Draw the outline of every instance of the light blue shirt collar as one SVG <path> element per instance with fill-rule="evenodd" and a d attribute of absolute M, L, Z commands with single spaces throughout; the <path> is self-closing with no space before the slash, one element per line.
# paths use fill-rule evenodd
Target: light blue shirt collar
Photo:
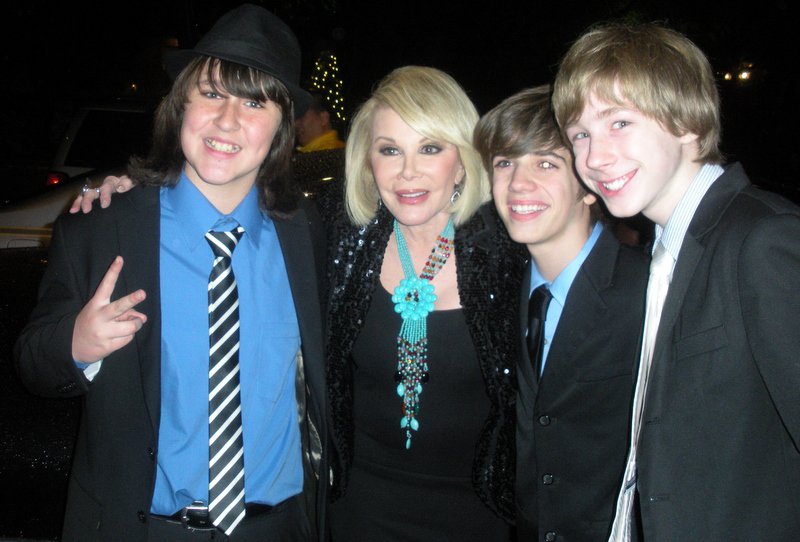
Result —
<path fill-rule="evenodd" d="M 564 269 L 549 286 L 552 297 L 563 307 L 569 290 L 574 279 L 583 263 L 593 248 L 603 230 L 604 226 L 598 221 L 594 226 L 590 235 L 578 254 Z M 531 283 L 530 294 L 537 287 L 548 282 L 540 273 L 534 261 L 531 261 Z"/>
<path fill-rule="evenodd" d="M 183 226 L 179 232 L 189 252 L 194 252 L 203 240 L 206 232 L 213 229 L 220 231 L 232 229 L 238 224 L 245 228 L 245 234 L 242 240 L 253 243 L 254 248 L 258 249 L 260 223 L 265 217 L 259 208 L 257 187 L 253 186 L 239 205 L 229 214 L 224 214 L 217 210 L 189 179 L 182 171 L 176 186 L 168 188 L 161 188 L 162 205 L 180 217 Z"/>
<path fill-rule="evenodd" d="M 566 301 L 571 285 L 583 264 L 593 249 L 604 228 L 599 221 L 593 228 L 591 233 L 578 254 L 564 269 L 549 286 L 552 298 L 548 306 L 544 330 L 544 339 L 541 368 L 543 372 L 547 362 L 550 346 L 555 335 Z M 547 282 L 538 270 L 535 262 L 531 261 L 531 292 L 537 287 Z"/>
<path fill-rule="evenodd" d="M 690 185 L 663 228 L 656 223 L 655 228 L 655 234 L 653 246 L 653 251 L 660 240 L 675 262 L 677 260 L 686 232 L 699 205 L 708 190 L 719 177 L 724 173 L 724 169 L 719 165 L 715 164 L 704 164 L 695 176 Z"/>

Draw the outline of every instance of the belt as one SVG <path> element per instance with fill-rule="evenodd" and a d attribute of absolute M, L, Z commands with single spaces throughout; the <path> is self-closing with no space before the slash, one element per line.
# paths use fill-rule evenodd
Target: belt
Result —
<path fill-rule="evenodd" d="M 172 523 L 181 524 L 184 528 L 195 531 L 213 531 L 217 529 L 211 522 L 207 505 L 201 501 L 195 501 L 188 506 L 183 508 L 171 516 L 152 515 L 153 518 L 162 520 Z M 245 503 L 245 517 L 250 518 L 269 513 L 281 504 L 274 506 L 256 503 Z"/>

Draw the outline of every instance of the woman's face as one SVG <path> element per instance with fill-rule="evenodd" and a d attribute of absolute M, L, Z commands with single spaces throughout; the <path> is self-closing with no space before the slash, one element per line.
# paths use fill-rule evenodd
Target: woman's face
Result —
<path fill-rule="evenodd" d="M 464 170 L 456 145 L 443 141 L 433 140 L 420 134 L 413 129 L 391 108 L 382 107 L 375 112 L 372 125 L 372 141 L 369 153 L 370 165 L 383 203 L 400 224 L 408 228 L 427 227 L 442 229 L 450 216 L 450 200 L 456 184 L 463 182 Z"/>

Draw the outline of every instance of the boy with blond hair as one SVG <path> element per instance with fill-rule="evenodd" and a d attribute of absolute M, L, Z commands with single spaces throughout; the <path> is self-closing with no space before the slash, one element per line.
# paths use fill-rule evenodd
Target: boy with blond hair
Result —
<path fill-rule="evenodd" d="M 800 209 L 779 196 L 754 188 L 740 164 L 721 165 L 719 100 L 711 66 L 702 51 L 684 35 L 655 24 L 634 26 L 611 24 L 589 30 L 572 45 L 562 61 L 554 85 L 553 110 L 574 154 L 577 171 L 590 190 L 600 196 L 614 216 L 627 217 L 642 213 L 656 224 L 643 346 L 632 414 L 631 441 L 625 475 L 619 493 L 611 540 L 630 540 L 639 528 L 645 540 L 796 540 L 800 525 L 800 336 L 795 327 L 800 315 Z M 656 303 L 657 292 L 666 298 Z"/>

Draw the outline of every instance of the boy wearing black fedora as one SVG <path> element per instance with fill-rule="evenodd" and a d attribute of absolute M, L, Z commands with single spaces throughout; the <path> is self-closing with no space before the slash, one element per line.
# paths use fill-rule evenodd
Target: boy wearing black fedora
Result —
<path fill-rule="evenodd" d="M 156 113 L 152 149 L 146 157 L 132 159 L 128 173 L 139 185 L 120 197 L 113 207 L 87 215 L 67 215 L 56 222 L 48 269 L 42 281 L 39 302 L 16 345 L 17 368 L 25 384 L 37 394 L 56 397 L 82 396 L 84 409 L 71 474 L 62 540 L 166 541 L 183 540 L 322 540 L 328 468 L 321 304 L 324 236 L 311 210 L 302 206 L 289 172 L 293 140 L 293 110 L 304 108 L 309 96 L 299 87 L 300 55 L 296 37 L 284 23 L 261 7 L 243 5 L 225 14 L 192 50 L 174 52 L 165 63 L 175 82 Z"/>

